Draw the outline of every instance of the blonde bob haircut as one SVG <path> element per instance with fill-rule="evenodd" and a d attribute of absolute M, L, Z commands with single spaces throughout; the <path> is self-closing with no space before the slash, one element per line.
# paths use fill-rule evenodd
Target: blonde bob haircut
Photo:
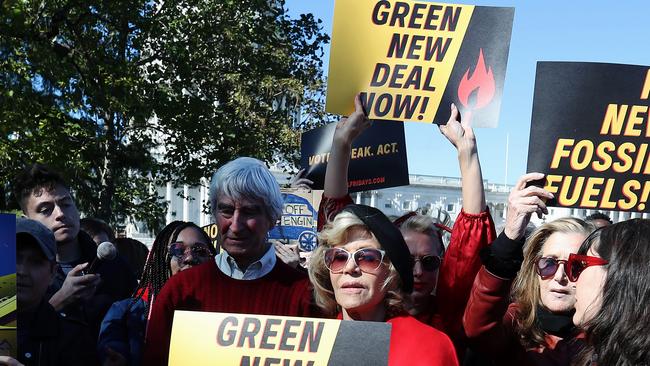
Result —
<path fill-rule="evenodd" d="M 545 339 L 545 333 L 536 320 L 536 311 L 538 306 L 542 306 L 540 291 L 540 280 L 536 270 L 536 262 L 542 255 L 544 245 L 548 238 L 555 233 L 575 233 L 584 234 L 586 238 L 594 229 L 593 225 L 577 218 L 565 217 L 543 224 L 534 231 L 528 239 L 524 247 L 524 257 L 520 271 L 514 281 L 511 293 L 512 299 L 519 306 L 516 315 L 516 328 L 522 345 L 527 348 L 547 347 Z"/>
<path fill-rule="evenodd" d="M 343 211 L 336 216 L 333 221 L 325 225 L 319 236 L 319 245 L 310 258 L 310 264 L 308 269 L 309 277 L 314 287 L 314 293 L 316 304 L 323 309 L 326 315 L 331 316 L 338 314 L 341 310 L 336 301 L 329 271 L 325 265 L 324 254 L 327 249 L 346 244 L 353 233 L 358 236 L 360 232 L 365 233 L 366 238 L 377 240 L 375 236 L 363 222 L 363 221 L 351 212 Z M 381 289 L 387 291 L 384 300 L 387 317 L 392 317 L 405 311 L 404 296 L 401 290 L 401 280 L 396 268 L 385 255 L 384 262 L 389 267 L 389 274 Z"/>

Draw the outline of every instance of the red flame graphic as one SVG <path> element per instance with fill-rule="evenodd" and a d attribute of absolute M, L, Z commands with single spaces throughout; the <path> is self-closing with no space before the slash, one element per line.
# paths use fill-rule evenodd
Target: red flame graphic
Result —
<path fill-rule="evenodd" d="M 470 69 L 468 69 L 461 80 L 458 89 L 458 94 L 459 100 L 464 107 L 475 110 L 487 106 L 493 99 L 495 92 L 495 85 L 493 73 L 490 67 L 486 68 L 482 48 L 480 51 L 476 66 L 472 75 L 469 78 Z M 476 90 L 476 96 L 475 101 L 471 107 L 469 104 L 469 96 Z"/>

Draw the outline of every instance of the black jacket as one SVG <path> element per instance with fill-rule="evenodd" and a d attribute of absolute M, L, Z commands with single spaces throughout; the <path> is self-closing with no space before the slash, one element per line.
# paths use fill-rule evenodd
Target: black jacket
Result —
<path fill-rule="evenodd" d="M 89 327 L 72 319 L 66 318 L 55 312 L 51 305 L 44 299 L 34 312 L 18 312 L 18 360 L 26 366 L 34 365 L 39 366 L 70 365 L 91 365 L 98 364 L 94 350 L 94 343 Z"/>
<path fill-rule="evenodd" d="M 101 281 L 93 297 L 88 301 L 81 303 L 70 304 L 60 311 L 66 318 L 71 319 L 81 324 L 86 324 L 90 329 L 93 340 L 97 340 L 101 323 L 105 314 L 114 302 L 130 297 L 137 286 L 137 282 L 134 274 L 124 259 L 118 255 L 114 260 L 100 262 L 95 272 L 101 276 Z M 85 262 L 92 263 L 96 257 L 97 246 L 86 232 L 80 231 L 78 237 L 81 253 L 79 264 Z M 61 288 L 67 275 L 58 267 L 48 291 L 48 299 Z"/>

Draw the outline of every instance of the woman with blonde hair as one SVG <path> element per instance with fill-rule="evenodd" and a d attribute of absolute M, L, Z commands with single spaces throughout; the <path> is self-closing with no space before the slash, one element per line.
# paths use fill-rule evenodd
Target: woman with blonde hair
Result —
<path fill-rule="evenodd" d="M 581 341 L 576 338 L 576 331 L 571 319 L 574 311 L 576 285 L 567 275 L 567 261 L 571 253 L 576 253 L 582 242 L 593 230 L 593 226 L 577 218 L 562 218 L 544 224 L 534 231 L 524 244 L 524 233 L 533 211 L 540 215 L 547 212 L 545 200 L 554 197 L 551 193 L 535 186 L 526 187 L 527 183 L 544 178 L 541 173 L 530 173 L 521 178 L 509 196 L 505 229 L 488 249 L 482 253 L 483 266 L 476 277 L 463 322 L 471 346 L 500 365 L 570 365 L 574 356 L 582 347 Z"/>
<path fill-rule="evenodd" d="M 407 313 L 404 298 L 413 290 L 412 262 L 408 248 L 400 232 L 381 211 L 373 207 L 352 204 L 348 206 L 329 223 L 320 234 L 319 246 L 312 255 L 308 273 L 314 286 L 315 301 L 326 315 L 337 315 L 344 320 L 356 320 L 387 322 L 392 324 L 388 360 L 388 365 L 458 365 L 453 344 L 445 334 L 420 322 Z"/>
<path fill-rule="evenodd" d="M 486 204 L 484 186 L 475 135 L 468 121 L 461 121 L 460 111 L 452 104 L 450 108 L 450 116 L 446 124 L 439 127 L 442 134 L 456 149 L 462 181 L 462 208 L 456 218 L 452 229 L 442 225 L 430 216 L 410 212 L 398 218 L 393 222 L 401 231 L 412 258 L 413 291 L 409 295 L 409 313 L 422 322 L 446 333 L 455 344 L 459 358 L 463 360 L 465 348 L 465 338 L 462 326 L 462 318 L 474 278 L 481 266 L 479 252 L 496 238 L 494 224 Z M 355 99 L 356 111 L 349 118 L 343 119 L 337 124 L 332 141 L 332 146 L 326 170 L 323 195 L 319 209 L 318 226 L 322 225 L 331 220 L 347 205 L 353 202 L 349 194 L 347 182 L 352 143 L 371 125 L 363 112 L 359 95 Z M 443 230 L 451 233 L 448 248 L 443 243 Z"/>

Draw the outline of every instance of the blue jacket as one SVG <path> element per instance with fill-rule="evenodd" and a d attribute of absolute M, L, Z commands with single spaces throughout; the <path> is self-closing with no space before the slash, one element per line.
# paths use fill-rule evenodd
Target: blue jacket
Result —
<path fill-rule="evenodd" d="M 106 349 L 109 347 L 113 350 L 119 353 L 127 360 L 129 365 L 140 365 L 142 357 L 147 319 L 145 311 L 145 302 L 141 299 L 134 300 L 133 298 L 128 298 L 123 300 L 115 302 L 110 308 L 106 314 L 102 322 L 97 345 L 97 349 L 102 364 L 107 357 Z"/>

